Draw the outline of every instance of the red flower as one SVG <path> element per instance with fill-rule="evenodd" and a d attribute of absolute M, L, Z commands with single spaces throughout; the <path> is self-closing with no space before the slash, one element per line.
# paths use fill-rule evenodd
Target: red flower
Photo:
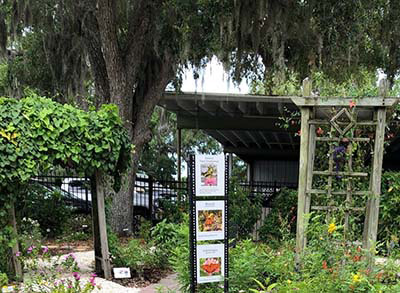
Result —
<path fill-rule="evenodd" d="M 321 136 L 322 135 L 324 134 L 324 130 L 320 127 L 318 127 L 318 129 L 316 131 L 317 135 Z"/>
<path fill-rule="evenodd" d="M 328 268 L 327 263 L 324 259 L 324 261 L 322 261 L 322 268 L 325 270 L 329 269 Z"/>
<path fill-rule="evenodd" d="M 356 105 L 355 101 L 351 100 L 349 103 L 349 105 L 350 109 L 351 109 L 356 106 Z"/>

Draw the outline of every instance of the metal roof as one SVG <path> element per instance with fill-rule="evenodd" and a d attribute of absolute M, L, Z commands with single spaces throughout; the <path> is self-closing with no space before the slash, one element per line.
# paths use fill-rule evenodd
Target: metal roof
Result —
<path fill-rule="evenodd" d="M 231 152 L 236 154 L 246 161 L 250 161 L 254 159 L 298 159 L 300 139 L 295 134 L 299 129 L 300 125 L 290 125 L 288 129 L 284 129 L 280 117 L 287 115 L 287 111 L 299 111 L 289 96 L 267 96 L 232 94 L 198 93 L 178 93 L 166 92 L 158 105 L 177 114 L 177 128 L 182 129 L 201 129 L 221 143 L 225 152 Z"/>

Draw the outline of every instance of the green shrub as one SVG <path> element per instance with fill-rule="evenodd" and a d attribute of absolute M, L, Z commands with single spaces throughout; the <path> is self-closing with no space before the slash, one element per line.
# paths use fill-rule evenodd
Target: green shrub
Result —
<path fill-rule="evenodd" d="M 378 233 L 378 241 L 384 243 L 383 247 L 389 254 L 399 249 L 400 247 L 400 172 L 384 172 L 382 178 L 382 192 L 380 206 Z"/>
<path fill-rule="evenodd" d="M 19 194 L 19 199 L 16 203 L 17 216 L 19 219 L 28 218 L 35 220 L 39 223 L 42 235 L 53 237 L 61 235 L 66 228 L 68 222 L 72 217 L 73 209 L 64 202 L 63 195 L 58 191 L 54 191 L 40 184 L 34 184 L 27 187 L 23 193 Z"/>
<path fill-rule="evenodd" d="M 8 279 L 7 274 L 3 273 L 0 272 L 0 288 L 2 288 L 4 286 L 8 285 L 8 281 L 9 283 Z"/>
<path fill-rule="evenodd" d="M 253 232 L 254 226 L 258 219 L 261 214 L 262 209 L 261 198 L 254 196 L 250 196 L 248 192 L 241 187 L 234 178 L 231 182 L 229 189 L 229 225 L 230 233 L 234 234 L 238 238 L 246 238 Z"/>
<path fill-rule="evenodd" d="M 297 190 L 283 188 L 273 199 L 271 203 L 272 207 L 263 224 L 259 229 L 259 233 L 261 240 L 268 242 L 270 244 L 275 244 L 279 245 L 282 240 L 290 239 L 295 237 L 296 229 L 297 201 Z"/>

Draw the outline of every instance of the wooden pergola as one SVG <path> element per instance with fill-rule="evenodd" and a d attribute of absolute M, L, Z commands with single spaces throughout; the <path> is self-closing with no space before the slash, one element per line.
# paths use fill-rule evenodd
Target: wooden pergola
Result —
<path fill-rule="evenodd" d="M 381 179 L 387 109 L 391 107 L 397 102 L 397 98 L 387 97 L 387 80 L 381 80 L 378 97 L 355 98 L 337 97 L 312 97 L 311 92 L 311 82 L 306 79 L 303 83 L 303 97 L 293 98 L 293 102 L 301 109 L 301 130 L 297 221 L 296 246 L 297 262 L 301 262 L 301 256 L 306 246 L 307 215 L 312 210 L 326 211 L 330 212 L 341 209 L 345 211 L 345 233 L 349 228 L 349 216 L 351 212 L 365 212 L 365 219 L 363 233 L 363 248 L 370 252 L 371 259 L 374 254 L 374 249 L 377 238 L 377 234 L 381 188 Z M 371 157 L 371 170 L 353 171 L 354 164 L 353 159 L 353 142 L 360 143 L 373 143 L 373 149 Z M 327 170 L 319 170 L 315 163 L 315 152 L 317 143 L 327 143 L 329 148 Z M 342 149 L 346 154 L 345 170 L 338 171 L 334 169 L 334 147 L 341 143 L 346 143 L 348 147 Z M 329 203 L 323 206 L 312 205 L 314 195 L 326 195 L 327 201 L 334 196 L 343 196 L 341 206 L 336 206 Z M 365 190 L 357 190 L 351 180 L 362 177 L 369 178 L 369 187 Z M 317 189 L 313 185 L 314 176 L 321 176 L 326 178 L 326 187 Z M 333 181 L 336 176 L 346 179 L 345 187 L 339 190 L 333 186 Z M 359 127 L 368 127 L 373 130 L 373 138 L 360 135 Z M 330 128 L 329 135 L 320 136 L 316 134 L 317 127 Z M 365 207 L 361 206 L 360 201 L 357 197 L 365 195 L 368 197 Z"/>

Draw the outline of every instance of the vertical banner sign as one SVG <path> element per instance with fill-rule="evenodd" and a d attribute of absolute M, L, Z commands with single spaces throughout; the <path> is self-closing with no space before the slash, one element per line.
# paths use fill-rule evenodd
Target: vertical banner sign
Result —
<path fill-rule="evenodd" d="M 189 170 L 190 231 L 190 255 L 191 277 L 191 292 L 196 292 L 198 284 L 214 282 L 224 282 L 224 292 L 228 292 L 228 198 L 227 194 L 228 188 L 228 161 L 224 155 L 192 155 L 190 159 Z"/>

